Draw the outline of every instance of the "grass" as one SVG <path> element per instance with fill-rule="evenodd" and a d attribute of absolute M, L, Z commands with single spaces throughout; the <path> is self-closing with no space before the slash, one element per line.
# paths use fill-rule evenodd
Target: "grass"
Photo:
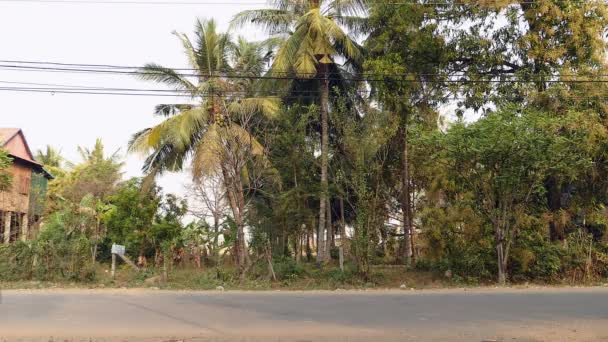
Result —
<path fill-rule="evenodd" d="M 253 267 L 244 281 L 240 281 L 236 268 L 229 266 L 223 266 L 219 272 L 213 267 L 207 267 L 199 269 L 190 267 L 177 267 L 169 271 L 167 282 L 161 281 L 160 277 L 161 271 L 151 268 L 137 272 L 125 265 L 118 267 L 115 278 L 111 277 L 109 265 L 101 264 L 96 267 L 96 276 L 93 282 L 81 282 L 61 281 L 57 282 L 39 281 L 27 281 L 5 282 L 0 283 L 0 287 L 4 289 L 79 288 L 155 288 L 173 290 L 214 290 L 220 286 L 227 290 L 320 290 L 381 289 L 400 288 L 404 283 L 407 288 L 419 289 L 451 287 L 457 285 L 430 272 L 414 271 L 407 271 L 403 268 L 387 267 L 374 267 L 366 280 L 361 277 L 350 267 L 346 267 L 344 272 L 334 265 L 324 265 L 321 269 L 314 264 L 304 263 L 299 264 L 289 261 L 284 262 L 279 260 L 274 264 L 277 281 L 271 281 L 268 276 L 266 265 L 260 265 Z"/>
<path fill-rule="evenodd" d="M 160 281 L 160 270 L 150 268 L 137 272 L 125 265 L 118 267 L 116 277 L 112 280 L 109 264 L 98 264 L 95 270 L 95 280 L 90 282 L 59 281 L 55 282 L 43 281 L 30 281 L 0 282 L 0 288 L 5 289 L 86 288 L 149 288 L 173 290 L 214 290 L 221 286 L 226 290 L 245 290 L 252 291 L 275 290 L 338 290 L 375 289 L 399 289 L 404 285 L 405 289 L 432 289 L 494 285 L 490 283 L 484 284 L 463 282 L 457 277 L 448 279 L 441 275 L 430 271 L 410 270 L 397 266 L 373 266 L 368 278 L 364 279 L 355 272 L 353 265 L 346 265 L 344 272 L 333 264 L 327 264 L 320 268 L 312 263 L 296 263 L 290 259 L 275 260 L 274 265 L 277 281 L 270 281 L 266 264 L 261 264 L 253 267 L 244 281 L 240 281 L 237 270 L 229 265 L 225 265 L 218 271 L 213 267 L 204 267 L 200 269 L 191 267 L 177 267 L 170 270 L 167 281 Z M 553 286 L 572 285 L 568 283 L 560 283 Z M 527 283 L 514 285 L 531 285 Z M 606 285 L 594 283 L 589 285 Z M 548 284 L 537 284 L 545 286 Z"/>

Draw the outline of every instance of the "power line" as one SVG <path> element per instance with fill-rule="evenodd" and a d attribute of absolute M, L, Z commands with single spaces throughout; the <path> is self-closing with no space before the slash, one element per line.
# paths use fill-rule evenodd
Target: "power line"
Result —
<path fill-rule="evenodd" d="M 89 5 L 183 5 L 187 6 L 210 5 L 235 5 L 239 6 L 256 5 L 269 5 L 269 2 L 262 2 L 258 1 L 254 2 L 232 1 L 153 1 L 145 0 L 139 1 L 123 0 L 119 1 L 99 0 L 0 0 L 0 3 L 42 4 L 66 4 Z M 410 1 L 397 1 L 384 3 L 384 5 L 394 5 L 392 6 L 405 5 L 436 6 L 450 6 L 448 5 L 461 6 L 478 7 L 492 5 L 505 5 L 501 0 L 487 0 L 482 3 L 478 2 L 446 1 L 427 1 L 421 0 L 419 1 L 414 0 Z M 523 0 L 515 4 L 525 4 L 525 5 L 542 3 L 542 1 L 536 0 Z M 587 0 L 563 0 L 554 2 L 569 3 L 585 3 Z"/>
<path fill-rule="evenodd" d="M 255 2 L 221 1 L 117 1 L 95 0 L 0 0 L 0 3 L 11 3 L 34 4 L 67 4 L 90 5 L 181 5 L 191 6 L 198 5 L 236 5 L 240 6 L 249 5 L 266 5 L 266 2 Z"/>
<path fill-rule="evenodd" d="M 45 87 L 4 87 L 7 88 L 57 91 L 80 91 L 113 92 L 150 93 L 172 94 L 176 96 L 198 97 L 203 96 L 234 96 L 249 97 L 253 96 L 260 97 L 271 96 L 282 97 L 294 95 L 293 97 L 304 95 L 317 96 L 323 91 L 316 89 L 293 89 L 286 91 L 256 90 L 240 90 L 236 89 L 232 90 L 204 91 L 192 91 L 184 89 L 163 89 L 141 88 L 100 87 L 84 85 L 77 85 L 50 83 L 19 82 L 15 81 L 4 81 L 0 80 L 0 84 L 9 84 L 30 86 L 32 85 Z M 372 94 L 374 91 L 366 89 L 354 89 L 345 94 L 368 95 Z"/>
<path fill-rule="evenodd" d="M 608 83 L 608 79 L 606 75 L 600 75 L 598 79 L 551 79 L 557 77 L 563 77 L 559 75 L 535 75 L 536 79 L 522 79 L 517 75 L 502 76 L 477 74 L 479 75 L 457 75 L 425 74 L 418 75 L 406 74 L 393 74 L 377 75 L 377 77 L 364 77 L 349 76 L 340 78 L 335 76 L 326 78 L 321 76 L 307 77 L 287 76 L 274 76 L 272 71 L 265 75 L 259 76 L 236 72 L 232 74 L 227 73 L 215 74 L 175 73 L 179 77 L 206 78 L 245 79 L 254 80 L 323 80 L 327 79 L 331 81 L 380 82 L 427 83 L 453 83 L 457 84 L 492 83 L 534 84 L 535 83 Z M 143 70 L 139 71 L 125 70 L 115 70 L 88 68 L 71 68 L 36 66 L 8 65 L 0 65 L 0 69 L 22 71 L 56 72 L 71 73 L 110 74 L 114 74 L 138 76 L 152 76 L 161 74 L 156 72 Z M 471 77 L 483 77 L 493 76 L 493 79 L 476 79 Z M 417 76 L 428 77 L 437 77 L 437 79 L 429 78 L 421 79 Z"/>
<path fill-rule="evenodd" d="M 96 64 L 74 63 L 22 60 L 0 60 L 0 63 L 13 63 L 10 65 L 4 65 L 0 64 L 0 68 L 42 70 L 53 70 L 71 72 L 123 73 L 140 75 L 145 74 L 156 74 L 153 72 L 146 72 L 143 67 L 137 66 L 106 64 Z M 231 70 L 225 69 L 216 74 L 199 74 L 197 69 L 193 68 L 163 67 L 164 68 L 185 73 L 178 73 L 179 76 L 190 77 L 215 77 L 238 78 L 250 78 L 255 79 L 259 78 L 270 79 L 278 78 L 293 79 L 317 79 L 313 76 L 323 79 L 318 73 L 297 73 L 297 75 L 303 77 L 296 77 L 294 72 L 269 70 L 263 76 L 253 75 L 245 71 Z M 488 73 L 468 73 L 464 71 L 457 72 L 447 72 L 444 74 L 436 74 L 423 73 L 419 74 L 409 73 L 389 73 L 367 72 L 356 73 L 357 78 L 351 80 L 367 80 L 367 78 L 373 78 L 390 77 L 395 79 L 414 76 L 429 77 L 447 77 L 451 78 L 460 77 L 487 77 L 489 76 L 503 78 L 525 77 L 514 73 L 496 75 Z M 524 75 L 527 77 L 533 76 L 539 78 L 538 82 L 549 82 L 544 78 L 571 77 L 590 77 L 585 75 L 560 73 L 558 74 Z M 591 76 L 597 78 L 608 78 L 608 74 L 597 74 Z M 345 80 L 345 78 L 330 78 L 330 80 Z M 557 82 L 564 82 L 564 80 L 557 80 Z M 574 81 L 586 81 L 584 80 L 571 80 Z M 494 80 L 499 83 L 502 80 Z M 50 66 L 61 66 L 59 67 L 47 67 Z"/>
<path fill-rule="evenodd" d="M 70 95 L 97 95 L 120 96 L 143 97 L 178 97 L 201 98 L 221 98 L 225 99 L 237 97 L 242 98 L 252 97 L 273 98 L 285 100 L 312 99 L 318 99 L 318 96 L 310 94 L 306 91 L 297 92 L 291 92 L 286 95 L 276 93 L 270 94 L 271 93 L 264 94 L 260 93 L 254 94 L 247 94 L 244 92 L 238 91 L 218 93 L 211 93 L 207 92 L 201 93 L 197 93 L 194 97 L 186 95 L 182 93 L 160 93 L 156 90 L 149 92 L 149 90 L 140 90 L 134 89 L 129 91 L 118 88 L 84 88 L 80 89 L 76 88 L 50 88 L 28 87 L 0 87 L 0 91 L 10 92 L 29 93 L 65 94 Z M 591 95 L 573 95 L 559 96 L 560 99 L 569 100 L 593 100 L 608 101 L 608 93 L 595 96 Z M 466 100 L 469 97 L 461 96 L 453 96 L 448 95 L 440 97 L 444 101 Z M 356 91 L 353 95 L 365 95 L 366 90 L 361 93 Z M 408 99 L 408 97 L 403 96 L 397 98 Z M 488 95 L 487 98 L 492 98 L 492 95 Z"/>
<path fill-rule="evenodd" d="M 307 98 L 314 99 L 318 98 L 314 91 L 302 91 L 290 92 L 290 94 L 268 93 L 249 93 L 242 91 L 225 91 L 220 93 L 206 92 L 197 92 L 193 97 L 191 93 L 186 92 L 169 90 L 134 89 L 124 88 L 74 88 L 67 87 L 61 88 L 39 87 L 0 87 L 0 91 L 19 92 L 62 94 L 102 95 L 137 96 L 145 96 L 178 97 L 201 98 L 208 98 L 215 97 L 222 98 L 237 97 L 244 98 L 251 97 L 266 98 L 289 99 L 298 99 Z"/>

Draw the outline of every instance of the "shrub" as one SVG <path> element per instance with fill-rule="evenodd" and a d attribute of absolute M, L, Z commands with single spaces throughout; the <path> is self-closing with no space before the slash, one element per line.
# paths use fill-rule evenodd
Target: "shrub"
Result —
<path fill-rule="evenodd" d="M 64 280 L 71 281 L 92 281 L 95 277 L 94 265 L 92 261 L 92 243 L 88 238 L 75 232 L 67 233 L 62 224 L 57 224 L 60 220 L 51 220 L 49 225 L 44 228 L 37 239 L 25 242 L 18 241 L 7 245 L 0 246 L 0 279 L 14 281 L 23 280 L 58 281 Z"/>
<path fill-rule="evenodd" d="M 287 257 L 278 257 L 273 259 L 273 263 L 274 271 L 276 275 L 278 280 L 286 280 L 299 277 L 305 273 L 304 267 L 291 258 Z"/>

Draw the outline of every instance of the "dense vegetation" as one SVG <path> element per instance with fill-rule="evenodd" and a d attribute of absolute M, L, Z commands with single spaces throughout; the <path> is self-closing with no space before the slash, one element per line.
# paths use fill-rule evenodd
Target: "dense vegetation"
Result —
<path fill-rule="evenodd" d="M 134 134 L 129 151 L 146 154 L 145 178 L 122 181 L 118 157 L 104 155 L 100 140 L 91 151 L 82 148 L 83 162 L 67 166 L 51 147 L 38 156 L 59 177 L 51 183 L 48 218 L 37 240 L 10 247 L 9 258 L 0 257 L 0 273 L 23 277 L 51 277 L 51 267 L 74 279 L 90 279 L 87 269 L 96 261 L 107 262 L 111 242 L 126 244 L 128 252 L 141 265 L 154 270 L 187 263 L 197 268 L 212 269 L 216 279 L 225 279 L 227 272 L 243 281 L 251 277 L 296 278 L 316 267 L 337 266 L 341 249 L 346 258 L 346 271 L 317 272 L 369 280 L 373 264 L 399 264 L 469 282 L 506 281 L 592 281 L 608 276 L 608 109 L 605 96 L 607 7 L 603 1 L 523 0 L 481 1 L 396 1 L 274 0 L 274 8 L 245 11 L 234 17 L 233 27 L 257 26 L 269 34 L 264 42 L 249 42 L 218 31 L 213 20 L 197 20 L 193 36 L 175 33 L 189 63 L 187 72 L 149 63 L 138 72 L 142 80 L 163 84 L 184 94 L 184 103 L 158 105 L 154 114 L 164 117 L 162 123 Z M 184 170 L 193 173 L 187 201 L 163 193 L 153 182 L 159 174 Z M 16 268 L 9 261 L 16 258 L 26 263 Z"/>

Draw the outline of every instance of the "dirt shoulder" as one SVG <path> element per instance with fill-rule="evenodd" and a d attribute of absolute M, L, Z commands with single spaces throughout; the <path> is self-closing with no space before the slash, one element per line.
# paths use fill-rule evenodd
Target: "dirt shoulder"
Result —
<path fill-rule="evenodd" d="M 228 293 L 233 294 L 249 294 L 253 293 L 260 294 L 330 294 L 334 295 L 347 294 L 373 294 L 377 295 L 386 294 L 401 294 L 406 295 L 425 294 L 429 294 L 494 293 L 597 293 L 608 294 L 608 285 L 600 286 L 513 286 L 501 287 L 493 286 L 471 287 L 447 288 L 418 289 L 408 288 L 404 289 L 384 288 L 360 289 L 312 290 L 291 290 L 287 289 L 271 290 L 220 290 L 201 290 L 183 289 L 179 290 L 144 287 L 126 288 L 97 288 L 75 287 L 63 287 L 59 286 L 36 288 L 15 288 L 1 289 L 2 293 L 10 294 L 29 293 L 93 294 L 142 294 L 165 293 L 189 293 L 222 294 Z"/>

